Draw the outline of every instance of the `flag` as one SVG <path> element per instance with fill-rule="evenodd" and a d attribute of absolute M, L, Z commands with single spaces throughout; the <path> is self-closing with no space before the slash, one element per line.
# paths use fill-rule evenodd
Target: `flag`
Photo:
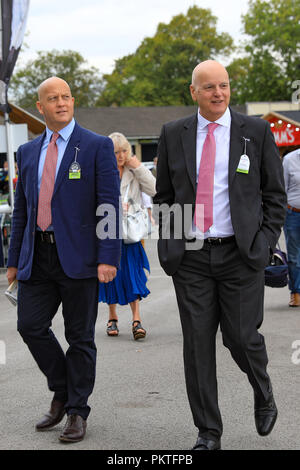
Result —
<path fill-rule="evenodd" d="M 0 0 L 0 110 L 4 112 L 9 112 L 9 108 L 7 100 L 7 91 L 9 83 L 23 40 L 25 32 L 27 16 L 29 7 L 29 0 Z"/>

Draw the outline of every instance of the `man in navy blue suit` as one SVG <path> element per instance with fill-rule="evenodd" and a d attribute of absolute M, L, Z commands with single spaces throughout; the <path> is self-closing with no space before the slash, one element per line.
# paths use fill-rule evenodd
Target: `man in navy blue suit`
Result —
<path fill-rule="evenodd" d="M 101 204 L 110 205 L 116 212 L 116 229 L 118 229 L 120 183 L 112 141 L 107 137 L 100 136 L 80 127 L 73 118 L 74 102 L 68 83 L 57 77 L 50 77 L 39 86 L 37 108 L 46 121 L 46 130 L 42 136 L 21 146 L 18 151 L 18 182 L 16 190 L 7 274 L 8 282 L 18 279 L 18 330 L 38 365 L 47 378 L 49 388 L 54 394 L 49 411 L 36 425 L 36 431 L 44 431 L 56 426 L 67 413 L 67 421 L 60 437 L 60 441 L 77 442 L 84 438 L 86 430 L 86 421 L 90 411 L 87 401 L 94 387 L 96 358 L 96 349 L 94 338 L 98 304 L 98 282 L 110 282 L 115 276 L 119 265 L 121 244 L 119 237 L 97 237 L 96 228 L 101 218 L 95 215 Z M 65 354 L 49 327 L 61 303 L 65 327 L 65 336 L 69 346 Z"/>

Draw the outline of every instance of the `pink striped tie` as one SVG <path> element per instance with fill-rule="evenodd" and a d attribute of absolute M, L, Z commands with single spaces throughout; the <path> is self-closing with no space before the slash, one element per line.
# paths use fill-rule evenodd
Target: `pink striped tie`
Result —
<path fill-rule="evenodd" d="M 51 140 L 48 146 L 42 176 L 40 188 L 39 199 L 38 204 L 37 225 L 44 231 L 48 228 L 52 221 L 51 206 L 51 201 L 53 193 L 55 181 L 56 169 L 58 154 L 58 150 L 56 142 L 59 136 L 55 131 L 52 135 Z"/>
<path fill-rule="evenodd" d="M 198 180 L 194 221 L 195 225 L 204 233 L 213 225 L 213 200 L 214 178 L 214 174 L 216 150 L 216 144 L 214 135 L 214 131 L 219 125 L 215 123 L 208 124 L 208 132 L 203 147 L 199 171 Z"/>

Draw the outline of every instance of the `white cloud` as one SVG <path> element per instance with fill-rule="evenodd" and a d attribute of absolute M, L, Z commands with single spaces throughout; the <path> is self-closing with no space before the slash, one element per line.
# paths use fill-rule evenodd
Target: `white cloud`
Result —
<path fill-rule="evenodd" d="M 159 22 L 169 23 L 173 16 L 182 13 L 186 13 L 188 8 L 195 4 L 202 8 L 211 8 L 214 15 L 218 17 L 218 31 L 227 31 L 236 39 L 240 38 L 241 22 L 241 14 L 247 11 L 248 0 L 216 0 L 212 2 L 208 0 L 150 0 L 89 0 L 53 0 L 49 1 L 31 0 L 27 28 L 30 34 L 25 41 L 31 48 L 23 53 L 22 62 L 33 56 L 37 50 L 70 49 L 78 51 L 93 65 L 97 66 L 101 72 L 106 73 L 111 71 L 117 58 L 134 52 L 144 37 L 154 35 Z"/>

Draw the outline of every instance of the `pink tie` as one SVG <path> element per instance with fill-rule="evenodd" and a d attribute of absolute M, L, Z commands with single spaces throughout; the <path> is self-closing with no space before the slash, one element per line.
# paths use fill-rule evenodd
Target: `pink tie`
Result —
<path fill-rule="evenodd" d="M 38 205 L 37 224 L 44 232 L 51 224 L 52 219 L 51 210 L 51 201 L 53 193 L 55 181 L 56 169 L 58 154 L 58 150 L 56 142 L 59 136 L 55 131 L 52 135 L 51 140 L 48 147 L 42 175 Z"/>
<path fill-rule="evenodd" d="M 219 125 L 215 123 L 208 124 L 208 132 L 203 147 L 200 166 L 199 170 L 195 209 L 194 222 L 197 227 L 204 233 L 213 225 L 213 200 L 214 178 L 215 159 L 216 151 L 216 144 L 214 135 L 214 131 Z"/>

